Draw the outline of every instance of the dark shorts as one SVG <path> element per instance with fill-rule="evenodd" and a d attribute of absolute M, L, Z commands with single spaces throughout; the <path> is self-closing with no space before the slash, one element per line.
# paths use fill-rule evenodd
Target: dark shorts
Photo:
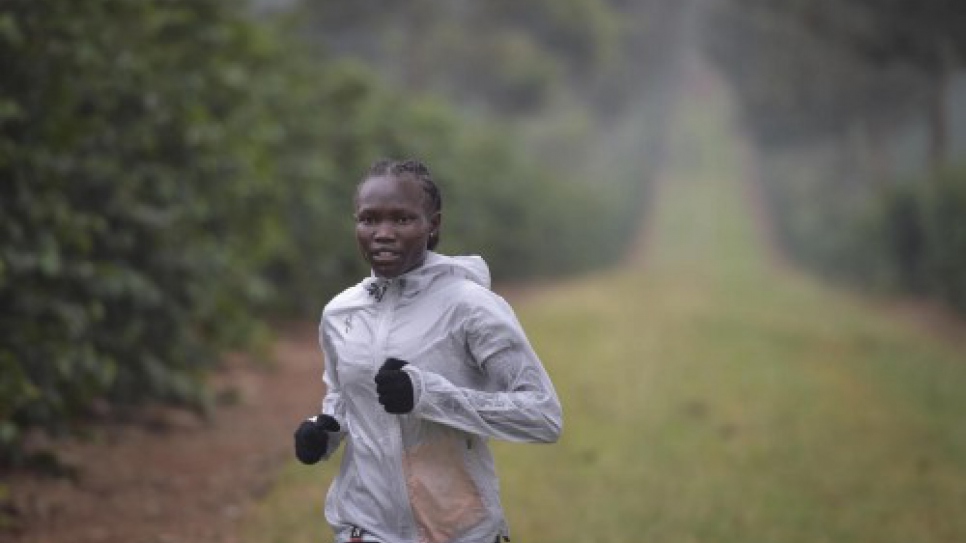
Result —
<path fill-rule="evenodd" d="M 381 543 L 376 540 L 370 539 L 366 533 L 360 529 L 356 528 L 352 535 L 348 541 L 344 541 L 340 543 Z M 500 543 L 503 541 L 509 542 L 509 539 L 505 539 L 498 535 L 493 541 L 493 543 Z"/>

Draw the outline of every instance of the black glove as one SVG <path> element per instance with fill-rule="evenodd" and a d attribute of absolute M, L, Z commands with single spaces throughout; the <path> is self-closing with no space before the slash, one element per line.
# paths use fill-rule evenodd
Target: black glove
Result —
<path fill-rule="evenodd" d="M 394 358 L 389 358 L 375 375 L 376 388 L 378 395 L 379 403 L 383 405 L 386 411 L 393 414 L 403 414 L 412 411 L 414 404 L 414 390 L 410 376 L 401 369 L 407 362 Z"/>
<path fill-rule="evenodd" d="M 328 432 L 336 432 L 340 430 L 340 426 L 334 418 L 328 415 L 319 414 L 315 421 L 306 420 L 301 423 L 294 434 L 296 456 L 301 463 L 309 465 L 317 463 L 325 453 L 328 445 Z"/>

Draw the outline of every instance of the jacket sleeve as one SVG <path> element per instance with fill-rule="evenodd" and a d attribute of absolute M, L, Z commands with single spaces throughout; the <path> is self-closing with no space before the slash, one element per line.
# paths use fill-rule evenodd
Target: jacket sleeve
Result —
<path fill-rule="evenodd" d="M 409 365 L 404 368 L 413 377 L 415 397 L 413 415 L 474 434 L 514 442 L 556 442 L 562 430 L 562 409 L 550 378 L 533 350 L 513 312 L 503 300 L 495 297 L 472 309 L 465 325 L 466 342 L 474 363 L 486 377 L 486 391 L 456 386 L 441 375 Z"/>
<path fill-rule="evenodd" d="M 345 405 L 336 369 L 338 362 L 330 337 L 327 331 L 324 317 L 319 330 L 319 339 L 324 358 L 323 380 L 326 391 L 322 401 L 321 413 L 334 417 L 340 426 L 340 432 L 330 432 L 326 451 L 322 459 L 326 460 L 336 452 L 346 434 L 346 428 Z"/>

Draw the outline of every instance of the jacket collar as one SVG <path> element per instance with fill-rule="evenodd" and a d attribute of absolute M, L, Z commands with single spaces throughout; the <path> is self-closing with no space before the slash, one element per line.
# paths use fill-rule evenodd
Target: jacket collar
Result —
<path fill-rule="evenodd" d="M 379 278 L 372 274 L 363 281 L 363 288 L 370 298 L 378 302 L 382 300 L 388 290 L 397 287 L 404 298 L 414 297 L 431 286 L 435 281 L 447 276 L 452 276 L 472 281 L 490 289 L 490 275 L 488 267 L 482 257 L 474 255 L 470 256 L 458 256 L 452 257 L 429 251 L 423 264 L 407 273 L 391 279 Z"/>

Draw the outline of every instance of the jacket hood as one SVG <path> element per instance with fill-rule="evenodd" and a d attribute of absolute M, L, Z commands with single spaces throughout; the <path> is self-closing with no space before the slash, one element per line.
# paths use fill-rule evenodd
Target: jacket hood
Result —
<path fill-rule="evenodd" d="M 433 252 L 428 252 L 426 260 L 422 266 L 413 270 L 405 276 L 414 275 L 423 275 L 434 277 L 441 275 L 457 275 L 474 282 L 488 289 L 491 285 L 491 278 L 488 266 L 482 257 L 477 255 L 448 256 Z"/>
<path fill-rule="evenodd" d="M 370 295 L 381 299 L 382 293 L 393 284 L 398 284 L 404 296 L 413 296 L 424 290 L 437 280 L 443 280 L 447 277 L 452 277 L 469 280 L 489 290 L 491 286 L 491 278 L 488 266 L 482 257 L 477 255 L 449 256 L 427 250 L 426 259 L 422 265 L 398 277 L 390 279 L 384 279 L 372 276 L 363 281 L 362 286 Z"/>

